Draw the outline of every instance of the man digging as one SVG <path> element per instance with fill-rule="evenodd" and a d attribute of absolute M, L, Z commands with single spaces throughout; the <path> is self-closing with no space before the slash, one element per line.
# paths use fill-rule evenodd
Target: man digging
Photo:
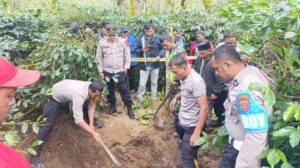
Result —
<path fill-rule="evenodd" d="M 101 138 L 99 133 L 95 131 L 95 128 L 101 127 L 105 124 L 96 118 L 94 118 L 94 114 L 97 100 L 100 98 L 103 88 L 103 86 L 98 82 L 89 82 L 74 80 L 64 80 L 54 85 L 52 89 L 53 94 L 45 105 L 43 111 L 43 115 L 46 119 L 44 125 L 40 127 L 37 137 L 37 139 L 43 141 L 43 144 L 35 147 L 34 149 L 37 153 L 37 155 L 31 157 L 30 162 L 34 168 L 44 168 L 44 166 L 40 159 L 40 156 L 43 145 L 48 139 L 51 133 L 55 123 L 60 115 L 62 109 L 68 102 L 72 102 L 73 116 L 77 125 L 87 132 L 99 143 Z M 87 123 L 84 119 L 84 114 L 87 118 Z"/>

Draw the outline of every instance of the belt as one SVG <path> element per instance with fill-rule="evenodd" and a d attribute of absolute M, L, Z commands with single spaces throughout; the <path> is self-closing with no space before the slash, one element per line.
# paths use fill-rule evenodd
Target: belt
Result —
<path fill-rule="evenodd" d="M 239 141 L 235 139 L 230 136 L 229 137 L 229 142 L 236 150 L 240 151 L 241 148 L 244 142 L 245 141 Z"/>

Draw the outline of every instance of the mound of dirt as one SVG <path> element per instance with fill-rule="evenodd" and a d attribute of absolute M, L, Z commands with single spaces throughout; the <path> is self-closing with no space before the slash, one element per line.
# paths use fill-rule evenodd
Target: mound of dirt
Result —
<path fill-rule="evenodd" d="M 97 143 L 85 132 L 79 127 L 75 125 L 71 117 L 66 115 L 62 115 L 54 128 L 50 138 L 46 143 L 41 156 L 46 168 L 65 168 L 69 167 L 76 168 L 89 168 L 110 167 L 112 164 L 112 162 L 99 143 Z"/>

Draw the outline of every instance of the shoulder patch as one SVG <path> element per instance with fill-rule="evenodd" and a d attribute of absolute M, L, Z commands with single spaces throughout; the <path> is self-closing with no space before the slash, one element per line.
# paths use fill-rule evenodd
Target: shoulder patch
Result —
<path fill-rule="evenodd" d="M 268 129 L 268 121 L 267 114 L 264 108 L 261 107 L 255 100 L 251 93 L 248 91 L 244 91 L 237 94 L 237 98 L 236 100 L 237 106 L 243 126 L 246 132 L 260 132 L 267 131 Z"/>
<path fill-rule="evenodd" d="M 237 99 L 240 106 L 240 109 L 244 112 L 245 112 L 249 111 L 251 107 L 250 106 L 250 95 L 248 94 L 241 94 L 237 96 Z"/>

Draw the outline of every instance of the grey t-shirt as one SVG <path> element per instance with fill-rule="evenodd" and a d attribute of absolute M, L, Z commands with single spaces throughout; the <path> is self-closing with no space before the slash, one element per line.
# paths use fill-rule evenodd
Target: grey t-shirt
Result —
<path fill-rule="evenodd" d="M 200 75 L 193 69 L 191 73 L 186 79 L 181 81 L 181 104 L 179 114 L 179 120 L 181 125 L 189 127 L 196 126 L 197 124 L 200 108 L 197 101 L 197 98 L 201 96 L 205 96 L 206 94 L 206 86 L 204 81 Z"/>

